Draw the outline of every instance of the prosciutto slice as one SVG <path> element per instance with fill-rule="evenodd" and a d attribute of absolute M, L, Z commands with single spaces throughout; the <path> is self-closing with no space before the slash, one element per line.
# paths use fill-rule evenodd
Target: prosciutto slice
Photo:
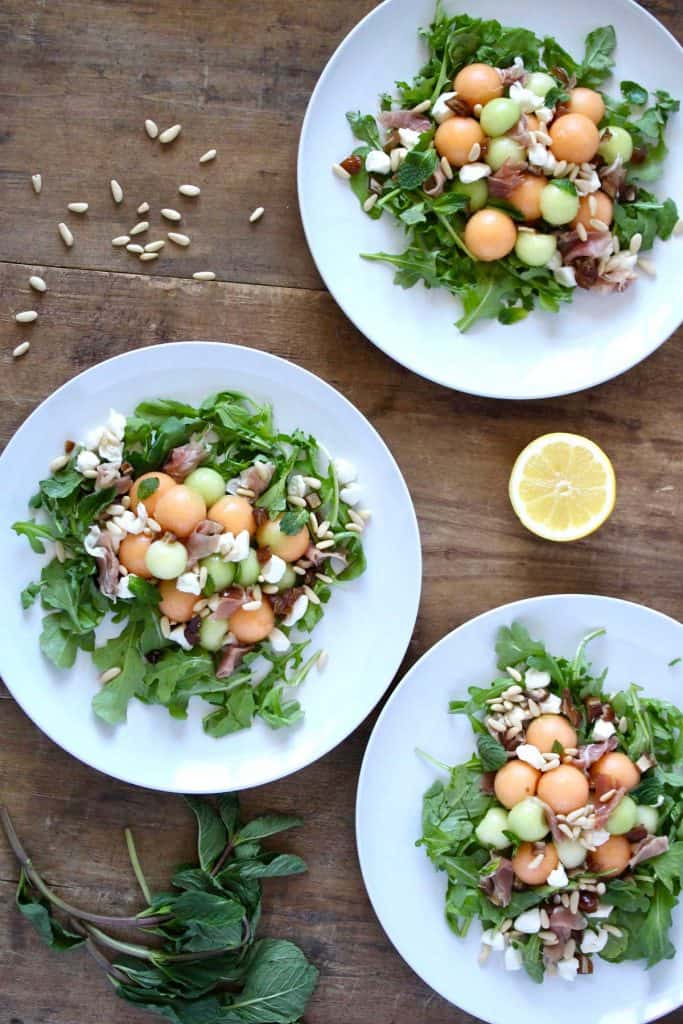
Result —
<path fill-rule="evenodd" d="M 429 131 L 432 126 L 430 119 L 421 114 L 417 114 L 408 110 L 400 110 L 396 111 L 385 111 L 379 114 L 379 120 L 385 129 L 409 129 L 421 133 Z"/>
<path fill-rule="evenodd" d="M 566 841 L 566 836 L 559 829 L 559 823 L 556 814 L 550 806 L 542 801 L 541 801 L 554 842 L 559 842 Z"/>
<path fill-rule="evenodd" d="M 434 198 L 443 194 L 446 176 L 441 166 L 437 164 L 435 172 L 428 180 L 423 187 L 424 193 L 428 196 Z"/>
<path fill-rule="evenodd" d="M 223 531 L 222 525 L 211 520 L 202 520 L 190 535 L 186 542 L 189 564 L 194 565 L 200 560 L 216 553 L 219 546 L 219 536 Z"/>
<path fill-rule="evenodd" d="M 611 251 L 612 243 L 612 237 L 610 231 L 602 232 L 590 231 L 586 241 L 581 240 L 576 232 L 568 232 L 559 237 L 559 247 L 562 254 L 564 264 L 569 265 L 575 260 L 584 257 L 590 257 L 596 259 L 602 259 Z"/>
<path fill-rule="evenodd" d="M 577 755 L 572 758 L 572 763 L 576 766 L 586 771 L 602 757 L 608 752 L 615 750 L 618 744 L 618 740 L 616 734 L 603 741 L 587 744 L 579 747 Z"/>
<path fill-rule="evenodd" d="M 203 445 L 197 441 L 192 441 L 187 444 L 173 448 L 162 470 L 177 481 L 181 482 L 205 460 L 207 453 Z"/>
<path fill-rule="evenodd" d="M 552 911 L 549 918 L 550 924 L 550 928 L 558 937 L 561 942 L 565 942 L 570 938 L 573 931 L 579 931 L 585 929 L 586 921 L 582 914 L 577 912 L 573 913 L 569 908 L 562 906 L 557 906 Z"/>
<path fill-rule="evenodd" d="M 111 534 L 106 531 L 102 531 L 97 542 L 97 550 L 102 554 L 97 554 L 95 559 L 98 569 L 98 583 L 100 591 L 109 598 L 117 598 L 117 589 L 120 573 L 120 564 L 117 556 L 114 551 Z"/>
<path fill-rule="evenodd" d="M 213 613 L 212 618 L 218 620 L 227 620 L 248 600 L 246 592 L 243 588 L 236 586 L 232 586 L 222 595 L 222 599 L 220 603 Z"/>
<path fill-rule="evenodd" d="M 223 649 L 219 663 L 216 672 L 216 678 L 221 679 L 229 677 L 235 670 L 246 654 L 253 649 L 253 645 L 232 645 Z"/>
<path fill-rule="evenodd" d="M 646 860 L 659 856 L 667 851 L 669 847 L 669 841 L 667 836 L 648 836 L 636 845 L 628 865 L 632 869 L 640 863 Z"/>
<path fill-rule="evenodd" d="M 626 182 L 627 171 L 623 164 L 621 156 L 617 156 L 613 162 L 609 165 L 599 169 L 598 173 L 601 180 L 602 188 L 611 198 L 619 198 L 622 190 Z M 609 129 L 607 129 L 603 138 L 609 138 Z"/>
<path fill-rule="evenodd" d="M 513 191 L 524 181 L 527 164 L 521 163 L 513 163 L 508 159 L 496 173 L 492 175 L 487 179 L 489 194 L 496 198 L 508 198 Z"/>
<path fill-rule="evenodd" d="M 501 858 L 499 865 L 494 872 L 480 878 L 480 886 L 488 898 L 490 902 L 499 907 L 505 907 L 509 905 L 511 898 L 514 875 L 512 863 L 508 858 Z"/>
<path fill-rule="evenodd" d="M 625 787 L 619 787 L 608 801 L 595 803 L 595 829 L 601 829 L 622 799 L 626 792 Z"/>
<path fill-rule="evenodd" d="M 526 115 L 522 114 L 519 120 L 512 130 L 507 133 L 508 137 L 519 144 L 526 150 L 532 145 L 532 139 L 528 127 L 528 119 Z"/>

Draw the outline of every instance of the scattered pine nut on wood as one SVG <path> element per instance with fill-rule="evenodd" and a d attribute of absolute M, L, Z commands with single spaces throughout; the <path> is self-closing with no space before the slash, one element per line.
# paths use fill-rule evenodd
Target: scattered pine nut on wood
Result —
<path fill-rule="evenodd" d="M 127 245 L 130 241 L 130 237 L 127 235 L 122 235 L 112 239 L 112 246 L 123 246 Z"/>
<path fill-rule="evenodd" d="M 208 271 L 199 271 L 192 274 L 194 280 L 205 281 L 214 281 L 216 276 L 214 272 Z"/>
<path fill-rule="evenodd" d="M 151 119 L 146 119 L 144 123 L 145 130 L 149 138 L 153 140 L 157 138 L 159 131 L 157 124 Z"/>
<path fill-rule="evenodd" d="M 35 194 L 40 194 L 42 190 L 42 175 L 39 173 L 33 174 L 31 178 L 33 190 L 34 190 Z"/>
<path fill-rule="evenodd" d="M 189 246 L 191 241 L 190 237 L 184 234 L 175 232 L 168 232 L 167 236 L 169 240 L 177 245 L 184 247 Z"/>
<path fill-rule="evenodd" d="M 39 292 L 45 292 L 47 289 L 47 285 L 43 278 L 37 275 L 32 275 L 29 279 L 29 283 L 31 287 L 35 290 Z"/>
<path fill-rule="evenodd" d="M 110 183 L 110 187 L 113 199 L 119 205 L 123 200 L 123 190 L 121 186 L 116 179 L 111 179 Z"/>
<path fill-rule="evenodd" d="M 182 219 L 182 215 L 177 211 L 171 208 L 163 208 L 160 212 L 162 217 L 170 221 L 177 222 Z"/>
<path fill-rule="evenodd" d="M 149 229 L 149 222 L 144 220 L 135 224 L 129 231 L 129 236 L 134 236 L 144 232 Z"/>
<path fill-rule="evenodd" d="M 158 137 L 161 144 L 167 144 L 175 140 L 181 132 L 182 128 L 181 124 L 176 124 L 161 132 Z"/>
<path fill-rule="evenodd" d="M 28 352 L 30 347 L 30 342 L 24 341 L 14 348 L 12 355 L 13 359 L 17 359 L 20 358 Z"/>
<path fill-rule="evenodd" d="M 197 186 L 190 184 L 182 184 L 178 189 L 180 194 L 186 197 L 190 197 L 194 198 L 200 195 L 201 189 Z"/>
<path fill-rule="evenodd" d="M 146 262 L 154 260 L 158 258 L 159 254 L 158 252 L 143 251 L 139 256 L 140 261 Z"/>
<path fill-rule="evenodd" d="M 38 317 L 38 313 L 33 310 L 20 311 L 15 316 L 15 322 L 22 324 L 27 324 L 36 321 Z"/>
<path fill-rule="evenodd" d="M 145 252 L 158 253 L 166 244 L 165 240 L 161 239 L 147 243 L 144 247 Z"/>
<path fill-rule="evenodd" d="M 126 245 L 126 249 L 130 252 L 139 255 L 144 252 L 144 247 L 136 243 L 131 243 Z"/>
<path fill-rule="evenodd" d="M 216 158 L 217 154 L 217 149 L 210 149 L 199 157 L 199 163 L 202 164 L 209 162 Z"/>
<path fill-rule="evenodd" d="M 260 206 L 255 209 L 251 214 L 249 218 L 249 223 L 254 223 L 260 220 L 263 216 L 265 212 L 265 208 Z"/>
<path fill-rule="evenodd" d="M 82 214 L 88 211 L 89 207 L 89 204 L 85 202 L 74 202 L 68 204 L 68 210 L 73 213 Z"/>
<path fill-rule="evenodd" d="M 137 211 L 138 215 L 142 215 L 149 212 L 150 207 L 149 203 L 145 201 L 138 206 Z"/>
<path fill-rule="evenodd" d="M 58 231 L 64 243 L 68 248 L 74 245 L 74 237 L 68 226 L 63 222 L 58 223 Z"/>

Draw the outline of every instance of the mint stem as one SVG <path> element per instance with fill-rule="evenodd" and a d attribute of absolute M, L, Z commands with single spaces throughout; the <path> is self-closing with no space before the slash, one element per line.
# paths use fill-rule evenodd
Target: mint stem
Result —
<path fill-rule="evenodd" d="M 138 857 L 133 835 L 130 828 L 125 828 L 124 833 L 129 857 L 133 871 L 144 898 L 148 906 L 152 904 L 151 894 Z"/>

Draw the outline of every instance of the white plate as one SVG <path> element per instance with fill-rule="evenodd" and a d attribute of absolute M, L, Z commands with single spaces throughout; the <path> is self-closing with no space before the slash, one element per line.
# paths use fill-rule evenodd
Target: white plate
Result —
<path fill-rule="evenodd" d="M 668 662 L 683 653 L 683 625 L 644 607 L 604 596 L 560 595 L 524 600 L 498 608 L 468 622 L 442 639 L 413 667 L 389 699 L 370 737 L 359 780 L 356 821 L 358 848 L 363 877 L 376 914 L 395 948 L 428 985 L 465 1011 L 493 1024 L 577 1024 L 644 1024 L 678 1007 L 683 1001 L 683 981 L 680 955 L 647 971 L 639 964 L 610 965 L 596 958 L 595 975 L 578 979 L 570 988 L 559 978 L 547 978 L 542 990 L 522 972 L 504 972 L 501 955 L 493 953 L 484 968 L 477 966 L 481 927 L 474 922 L 466 939 L 459 939 L 448 929 L 444 913 L 445 875 L 436 872 L 423 849 L 413 845 L 421 833 L 421 796 L 440 773 L 416 754 L 418 747 L 448 765 L 465 761 L 473 751 L 472 732 L 466 717 L 448 714 L 449 700 L 466 695 L 468 685 L 487 685 L 496 674 L 494 646 L 497 629 L 518 620 L 552 652 L 572 656 L 580 639 L 594 628 L 605 627 L 608 635 L 591 643 L 588 656 L 596 668 L 609 667 L 608 687 L 617 689 L 638 681 L 650 694 L 680 702 L 681 668 L 668 668 Z M 680 905 L 674 913 L 672 941 L 679 951 L 683 945 L 683 916 Z"/>
<path fill-rule="evenodd" d="M 257 786 L 297 771 L 327 753 L 357 727 L 383 695 L 399 666 L 414 627 L 421 587 L 421 553 L 415 513 L 401 473 L 377 432 L 345 398 L 317 377 L 291 363 L 262 352 L 232 345 L 189 342 L 139 349 L 100 364 L 65 384 L 26 420 L 0 459 L 0 563 L 3 567 L 0 613 L 5 638 L 0 647 L 0 674 L 24 710 L 43 731 L 66 750 L 97 769 L 125 781 L 155 789 L 185 792 L 213 792 Z M 250 730 L 217 740 L 203 734 L 201 720 L 208 706 L 193 699 L 188 721 L 173 720 L 164 708 L 130 702 L 127 725 L 112 728 L 95 718 L 90 701 L 99 684 L 90 656 L 82 653 L 72 671 L 58 671 L 41 655 L 38 645 L 42 609 L 20 610 L 19 591 L 40 572 L 41 559 L 30 551 L 26 540 L 9 531 L 12 521 L 28 518 L 27 501 L 65 440 L 82 438 L 87 429 L 103 422 L 111 406 L 127 414 L 144 398 L 163 396 L 197 402 L 212 392 L 230 388 L 273 403 L 277 425 L 286 430 L 299 426 L 315 435 L 332 453 L 356 463 L 373 519 L 365 535 L 368 569 L 358 580 L 336 588 L 324 619 L 314 631 L 311 651 L 321 647 L 329 652 L 329 663 L 320 674 L 314 668 L 298 695 L 306 712 L 302 724 L 275 732 L 258 720 Z"/>
<path fill-rule="evenodd" d="M 387 0 L 369 14 L 343 41 L 323 72 L 310 101 L 301 134 L 298 167 L 299 200 L 305 232 L 314 259 L 329 290 L 349 318 L 373 343 L 410 370 L 452 388 L 484 396 L 515 399 L 551 397 L 591 387 L 624 372 L 654 351 L 680 325 L 682 308 L 677 280 L 681 251 L 680 239 L 656 245 L 657 278 L 641 278 L 625 294 L 604 296 L 578 291 L 572 304 L 556 315 L 535 312 L 517 326 L 505 327 L 492 320 L 481 322 L 463 336 L 453 325 L 462 313 L 460 303 L 443 290 L 427 291 L 421 284 L 407 291 L 393 285 L 393 268 L 361 260 L 359 252 L 402 252 L 406 236 L 388 215 L 375 222 L 363 215 L 349 186 L 331 173 L 331 165 L 348 155 L 356 145 L 344 116 L 348 109 L 377 115 L 379 93 L 392 89 L 395 80 L 412 79 L 426 59 L 426 46 L 417 38 L 417 28 L 432 22 L 435 0 Z M 446 8 L 533 29 L 538 36 L 555 35 L 568 52 L 582 56 L 584 35 L 597 26 L 614 23 L 618 37 L 616 76 L 605 88 L 618 95 L 618 82 L 625 78 L 683 97 L 683 55 L 674 38 L 649 14 L 631 0 L 574 0 L 570 5 L 523 0 L 502 6 L 498 0 L 482 0 L 469 4 L 446 0 Z M 683 116 L 671 120 L 668 137 L 670 153 L 663 178 L 651 190 L 683 201 L 678 170 L 683 160 Z"/>

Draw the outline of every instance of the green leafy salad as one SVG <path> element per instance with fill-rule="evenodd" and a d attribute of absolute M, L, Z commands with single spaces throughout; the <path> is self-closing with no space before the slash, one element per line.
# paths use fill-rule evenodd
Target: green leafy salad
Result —
<path fill-rule="evenodd" d="M 320 620 L 336 583 L 353 580 L 366 569 L 361 537 L 369 512 L 358 508 L 363 491 L 353 465 L 346 459 L 332 459 L 313 437 L 298 429 L 288 434 L 277 431 L 271 409 L 237 392 L 225 391 L 208 397 L 199 407 L 169 399 L 144 400 L 128 418 L 115 411 L 81 443 L 68 442 L 29 504 L 37 517 L 12 526 L 41 555 L 49 541 L 52 555 L 40 576 L 20 594 L 25 609 L 39 599 L 45 612 L 39 647 L 60 670 L 72 667 L 79 650 L 90 651 L 102 684 L 93 701 L 94 712 L 109 724 L 124 723 L 130 699 L 165 706 L 174 718 L 187 718 L 189 700 L 196 695 L 214 707 L 204 718 L 205 731 L 216 738 L 249 727 L 257 716 L 274 728 L 292 725 L 302 717 L 301 704 L 290 695 L 316 663 L 323 668 L 322 651 L 308 653 L 308 635 Z M 107 614 L 123 629 L 98 647 L 95 631 Z"/>
<path fill-rule="evenodd" d="M 471 686 L 468 699 L 451 701 L 450 712 L 468 716 L 479 751 L 464 764 L 442 768 L 450 777 L 434 783 L 424 795 L 420 841 L 436 869 L 447 874 L 445 917 L 456 935 L 464 936 L 475 919 L 483 925 L 480 963 L 493 951 L 501 951 L 507 971 L 525 970 L 536 983 L 553 973 L 568 981 L 593 972 L 596 955 L 607 961 L 643 960 L 650 967 L 676 954 L 668 933 L 683 881 L 683 713 L 670 702 L 647 697 L 638 685 L 610 694 L 605 688 L 607 671 L 595 675 L 585 657 L 586 645 L 604 630 L 585 637 L 572 661 L 551 655 L 541 641 L 533 640 L 519 622 L 499 631 L 496 647 L 500 675 L 486 687 Z"/>
<path fill-rule="evenodd" d="M 653 266 L 642 254 L 652 249 L 656 239 L 669 240 L 679 220 L 675 201 L 659 198 L 649 190 L 662 172 L 667 153 L 665 134 L 668 118 L 679 109 L 679 101 L 663 90 L 652 92 L 634 81 L 622 81 L 618 98 L 601 91 L 613 68 L 617 34 L 611 25 L 597 28 L 586 37 L 584 57 L 575 60 L 553 37 L 540 38 L 527 28 L 513 28 L 464 14 L 447 15 L 439 1 L 432 26 L 419 31 L 429 50 L 429 59 L 412 81 L 397 81 L 397 95 L 382 94 L 379 115 L 350 111 L 346 117 L 359 145 L 332 170 L 349 184 L 368 218 L 393 217 L 405 231 L 409 243 L 402 253 L 363 253 L 363 258 L 393 265 L 396 285 L 409 289 L 421 281 L 428 288 L 445 288 L 460 299 L 464 310 L 456 326 L 464 332 L 480 319 L 494 319 L 508 325 L 522 320 L 536 307 L 553 313 L 572 300 L 576 287 L 603 292 L 623 292 L 642 272 L 653 273 Z"/>

